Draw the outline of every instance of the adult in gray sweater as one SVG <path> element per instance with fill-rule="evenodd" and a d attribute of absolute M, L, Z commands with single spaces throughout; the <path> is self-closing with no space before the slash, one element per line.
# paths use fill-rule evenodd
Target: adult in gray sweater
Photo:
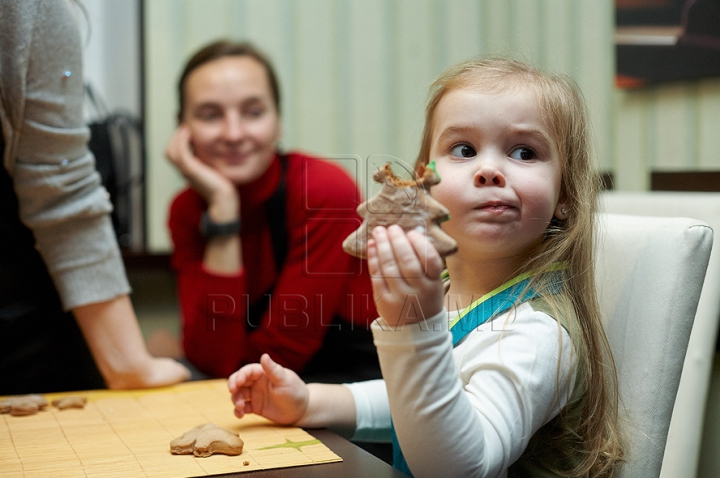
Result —
<path fill-rule="evenodd" d="M 151 357 L 145 345 L 129 295 L 130 289 L 109 216 L 111 206 L 87 147 L 89 134 L 82 117 L 83 89 L 81 38 L 70 0 L 0 0 L 0 123 L 3 166 L 0 170 L 0 394 L 54 391 L 103 387 L 118 389 L 162 386 L 188 379 L 188 370 L 172 359 Z"/>

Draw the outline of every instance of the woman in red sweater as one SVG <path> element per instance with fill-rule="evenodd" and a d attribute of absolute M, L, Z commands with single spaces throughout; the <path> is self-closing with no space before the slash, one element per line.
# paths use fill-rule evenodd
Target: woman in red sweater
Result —
<path fill-rule="evenodd" d="M 221 41 L 205 46 L 189 60 L 179 81 L 179 126 L 168 144 L 166 154 L 191 185 L 175 198 L 170 209 L 169 225 L 174 245 L 172 264 L 176 271 L 183 324 L 183 350 L 190 363 L 209 376 L 226 377 L 245 363 L 256 362 L 267 352 L 281 364 L 309 378 L 334 381 L 352 381 L 381 376 L 368 328 L 376 316 L 370 281 L 364 263 L 342 252 L 341 241 L 361 224 L 355 210 L 361 199 L 355 183 L 343 169 L 332 163 L 295 152 L 280 154 L 277 145 L 281 132 L 278 83 L 270 62 L 250 44 Z"/>

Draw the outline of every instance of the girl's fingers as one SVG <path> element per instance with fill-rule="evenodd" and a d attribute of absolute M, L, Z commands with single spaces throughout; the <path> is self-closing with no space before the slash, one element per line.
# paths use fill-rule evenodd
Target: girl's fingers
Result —
<path fill-rule="evenodd" d="M 420 260 L 421 267 L 424 265 L 424 275 L 431 279 L 436 279 L 440 277 L 444 267 L 443 261 L 435 248 L 425 235 L 417 231 L 409 231 L 407 235 L 409 241 L 413 248 L 416 255 Z"/>
<path fill-rule="evenodd" d="M 372 231 L 373 237 L 368 244 L 368 267 L 374 285 L 383 286 L 385 291 L 392 289 L 399 293 L 408 292 L 406 288 L 414 288 L 427 279 L 434 280 L 439 278 L 444 267 L 443 262 L 433 245 L 424 234 L 419 231 L 410 231 L 406 234 L 400 226 L 392 225 L 387 228 L 377 227 Z"/>
<path fill-rule="evenodd" d="M 382 296 L 390 293 L 388 286 L 382 274 L 380 269 L 376 243 L 373 239 L 369 239 L 367 249 L 367 257 L 368 271 L 370 276 L 373 289 L 373 295 L 376 297 L 382 297 Z"/>
<path fill-rule="evenodd" d="M 377 270 L 377 274 L 386 278 L 396 278 L 400 277 L 400 271 L 395 256 L 388 232 L 385 227 L 380 226 L 374 228 L 372 232 L 372 236 L 375 242 L 375 251 L 377 255 L 377 260 L 376 264 Z"/>
<path fill-rule="evenodd" d="M 420 278 L 424 276 L 422 265 L 418 259 L 418 255 L 415 249 L 409 240 L 408 236 L 400 226 L 393 225 L 388 228 L 388 234 L 397 263 L 397 266 L 401 276 L 406 280 Z"/>
<path fill-rule="evenodd" d="M 283 381 L 286 377 L 285 369 L 280 365 L 272 360 L 269 355 L 266 353 L 261 356 L 260 360 L 260 364 L 266 376 L 272 385 L 276 386 L 281 385 Z"/>
<path fill-rule="evenodd" d="M 241 408 L 251 401 L 252 389 L 256 382 L 262 378 L 265 374 L 263 368 L 258 364 L 250 364 L 243 367 L 239 370 L 231 375 L 228 381 L 228 386 L 231 393 L 231 399 L 234 405 Z"/>

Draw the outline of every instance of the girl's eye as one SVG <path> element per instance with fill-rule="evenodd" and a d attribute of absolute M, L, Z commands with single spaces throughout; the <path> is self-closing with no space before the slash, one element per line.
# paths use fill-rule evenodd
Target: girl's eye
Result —
<path fill-rule="evenodd" d="M 461 144 L 452 148 L 450 152 L 451 155 L 456 157 L 463 158 L 470 158 L 476 156 L 476 152 L 474 148 L 466 144 Z"/>
<path fill-rule="evenodd" d="M 513 150 L 509 155 L 513 159 L 525 161 L 535 159 L 537 158 L 535 151 L 529 148 L 525 147 L 520 147 Z"/>

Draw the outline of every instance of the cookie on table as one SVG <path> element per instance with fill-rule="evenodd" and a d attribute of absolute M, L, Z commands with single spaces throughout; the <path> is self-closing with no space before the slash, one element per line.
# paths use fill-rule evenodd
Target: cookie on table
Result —
<path fill-rule="evenodd" d="M 234 456 L 242 453 L 244 443 L 235 432 L 224 429 L 213 423 L 206 423 L 195 427 L 189 430 L 179 437 L 171 441 L 170 445 L 171 453 L 181 455 L 192 454 L 198 457 L 207 457 L 213 454 L 222 454 Z"/>
<path fill-rule="evenodd" d="M 23 416 L 35 414 L 37 412 L 46 408 L 48 404 L 45 398 L 40 395 L 35 394 L 26 395 L 9 397 L 1 401 L 0 402 L 0 413 L 8 413 L 14 416 Z"/>

